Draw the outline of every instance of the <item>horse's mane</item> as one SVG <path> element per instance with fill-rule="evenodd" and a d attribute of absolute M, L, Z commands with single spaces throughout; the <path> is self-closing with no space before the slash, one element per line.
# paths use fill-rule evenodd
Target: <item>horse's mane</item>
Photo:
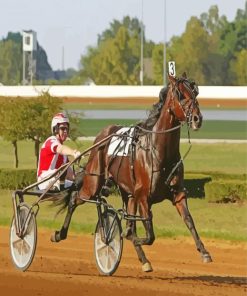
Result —
<path fill-rule="evenodd" d="M 151 130 L 157 121 L 160 115 L 161 110 L 166 100 L 168 92 L 168 84 L 166 87 L 162 88 L 159 94 L 159 100 L 157 103 L 153 104 L 152 109 L 149 111 L 148 118 L 138 123 L 137 125 L 143 127 L 143 128 Z"/>

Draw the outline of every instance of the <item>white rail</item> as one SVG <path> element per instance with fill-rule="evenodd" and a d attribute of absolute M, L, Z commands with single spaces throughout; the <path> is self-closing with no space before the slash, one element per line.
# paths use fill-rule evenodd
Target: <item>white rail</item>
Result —
<path fill-rule="evenodd" d="M 43 92 L 49 92 L 51 96 L 62 97 L 92 98 L 140 98 L 157 98 L 162 87 L 163 86 L 98 86 L 94 85 L 80 86 L 50 86 L 45 85 L 41 86 L 0 86 L 0 96 L 17 97 L 34 97 L 38 96 Z M 247 100 L 247 86 L 199 86 L 199 92 L 198 99 L 234 99 Z"/>

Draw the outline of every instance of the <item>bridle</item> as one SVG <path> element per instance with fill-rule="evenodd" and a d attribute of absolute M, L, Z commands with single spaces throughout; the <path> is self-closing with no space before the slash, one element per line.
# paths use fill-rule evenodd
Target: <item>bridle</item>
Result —
<path fill-rule="evenodd" d="M 178 104 L 183 114 L 184 119 L 189 126 L 192 121 L 192 117 L 194 108 L 198 105 L 196 98 L 199 92 L 196 84 L 192 82 L 189 82 L 187 79 L 181 78 L 176 81 L 176 82 L 173 86 L 172 93 L 173 91 L 173 108 L 171 108 L 171 111 L 174 115 L 176 117 L 175 105 L 174 98 L 177 98 Z M 189 94 L 190 98 L 186 99 L 179 88 L 180 83 L 181 84 L 182 84 Z M 195 86 L 192 89 L 191 85 Z M 184 120 L 179 120 L 180 122 Z"/>
<path fill-rule="evenodd" d="M 178 121 L 180 123 L 176 125 L 177 126 L 171 128 L 158 131 L 155 131 L 147 129 L 139 125 L 135 127 L 137 128 L 143 132 L 149 134 L 147 133 L 154 134 L 161 134 L 168 133 L 181 128 L 185 122 L 187 125 L 189 130 L 192 120 L 194 107 L 195 108 L 198 104 L 196 97 L 199 93 L 197 85 L 192 81 L 190 81 L 184 78 L 180 78 L 168 87 L 172 87 L 172 97 L 171 99 L 173 104 L 168 108 L 168 112 L 174 116 Z M 176 99 L 181 110 L 183 115 L 184 120 L 179 119 L 176 114 L 175 105 L 175 99 Z M 183 94 L 179 88 L 179 83 L 182 83 L 185 88 L 188 92 L 190 97 L 189 99 L 185 99 L 183 95 Z"/>

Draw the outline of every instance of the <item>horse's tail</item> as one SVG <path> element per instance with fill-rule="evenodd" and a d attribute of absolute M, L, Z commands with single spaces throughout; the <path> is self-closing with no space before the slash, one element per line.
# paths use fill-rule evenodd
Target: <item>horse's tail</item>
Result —
<path fill-rule="evenodd" d="M 68 206 L 69 204 L 72 192 L 73 191 L 69 190 L 59 194 L 59 198 L 55 199 L 51 205 L 53 207 L 60 207 L 57 212 L 56 211 L 55 217 L 61 213 L 63 213 Z"/>

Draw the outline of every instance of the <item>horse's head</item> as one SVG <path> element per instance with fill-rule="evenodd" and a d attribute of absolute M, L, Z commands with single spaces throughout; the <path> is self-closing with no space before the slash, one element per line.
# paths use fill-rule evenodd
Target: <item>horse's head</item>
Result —
<path fill-rule="evenodd" d="M 194 131 L 200 128 L 202 124 L 202 115 L 199 108 L 199 104 L 196 98 L 199 92 L 198 87 L 195 82 L 190 80 L 186 78 L 186 73 L 184 73 L 181 78 L 176 78 L 168 75 L 170 83 L 172 94 L 172 101 L 173 99 L 171 110 L 174 115 L 178 121 L 182 122 L 186 122 Z"/>

